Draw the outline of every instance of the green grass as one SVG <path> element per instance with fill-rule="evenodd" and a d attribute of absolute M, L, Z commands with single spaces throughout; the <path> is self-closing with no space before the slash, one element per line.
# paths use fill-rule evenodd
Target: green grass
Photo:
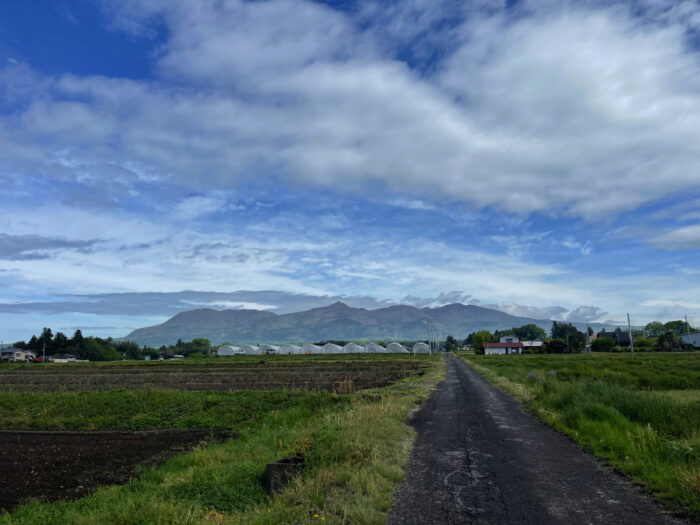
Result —
<path fill-rule="evenodd" d="M 542 420 L 576 440 L 584 449 L 606 460 L 618 470 L 646 488 L 676 511 L 694 518 L 700 518 L 700 398 L 697 388 L 700 383 L 700 353 L 684 354 L 647 354 L 632 356 L 590 354 L 582 355 L 488 356 L 461 356 L 466 362 L 492 382 L 520 399 Z M 527 377 L 530 371 L 536 371 L 537 378 Z"/>
<path fill-rule="evenodd" d="M 240 403 L 252 401 L 238 394 L 261 395 L 261 412 L 275 404 L 266 395 L 290 395 L 288 405 L 261 414 L 254 425 L 247 423 L 231 426 L 241 437 L 222 444 L 213 444 L 173 458 L 160 469 L 148 469 L 127 485 L 100 488 L 92 495 L 77 501 L 49 504 L 36 501 L 0 516 L 0 524 L 183 523 L 227 523 L 244 524 L 314 523 L 318 522 L 372 524 L 384 523 L 393 501 L 393 494 L 403 474 L 415 433 L 404 422 L 410 411 L 425 401 L 436 384 L 444 375 L 444 362 L 435 359 L 425 375 L 408 377 L 389 387 L 342 396 L 326 393 L 257 392 L 253 393 L 213 393 L 224 397 L 232 396 Z M 265 465 L 273 459 L 303 452 L 307 459 L 305 470 L 280 494 L 270 498 L 263 490 Z M 128 420 L 134 414 L 120 401 L 121 421 Z M 162 422 L 178 422 L 167 410 L 159 416 Z M 76 405 L 70 403 L 63 408 L 66 413 L 77 414 Z M 205 398 L 212 393 L 186 392 Z M 122 401 L 127 392 L 119 391 Z M 199 409 L 186 409 L 193 414 Z"/>
<path fill-rule="evenodd" d="M 483 365 L 514 381 L 522 381 L 530 371 L 537 371 L 541 375 L 550 370 L 555 370 L 560 381 L 587 380 L 597 380 L 637 389 L 662 390 L 695 389 L 700 388 L 700 352 L 688 353 L 648 353 L 632 355 L 628 354 L 598 354 L 594 353 L 566 355 L 522 355 L 512 359 L 507 356 L 473 356 Z"/>
<path fill-rule="evenodd" d="M 0 429 L 91 430 L 124 429 L 130 430 L 166 428 L 207 428 L 218 429 L 233 428 L 245 421 L 258 421 L 272 410 L 283 410 L 289 407 L 304 405 L 320 409 L 340 402 L 343 398 L 326 392 L 284 391 L 243 391 L 237 392 L 191 391 L 123 390 L 102 392 L 74 392 L 28 393 L 0 392 Z"/>

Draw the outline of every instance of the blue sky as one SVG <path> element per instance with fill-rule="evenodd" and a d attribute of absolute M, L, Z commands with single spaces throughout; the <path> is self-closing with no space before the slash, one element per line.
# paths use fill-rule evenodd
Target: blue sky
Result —
<path fill-rule="evenodd" d="M 0 10 L 0 340 L 24 339 L 44 326 L 117 337 L 191 307 L 256 307 L 284 312 L 342 299 L 357 306 L 375 307 L 400 302 L 422 306 L 461 301 L 540 318 L 622 322 L 627 311 L 638 324 L 654 319 L 700 318 L 700 7 L 696 2 L 480 1 L 418 0 L 411 2 L 269 0 L 265 2 L 145 0 L 3 1 Z"/>

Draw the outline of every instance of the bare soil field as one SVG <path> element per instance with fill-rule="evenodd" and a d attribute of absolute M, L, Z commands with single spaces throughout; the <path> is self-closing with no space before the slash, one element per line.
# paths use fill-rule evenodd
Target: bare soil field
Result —
<path fill-rule="evenodd" d="M 383 387 L 410 374 L 421 373 L 428 365 L 425 361 L 408 360 L 402 361 L 312 361 L 307 363 L 299 362 L 269 361 L 217 364 L 193 364 L 185 366 L 180 364 L 91 366 L 58 365 L 35 365 L 0 370 L 0 391 L 13 392 L 95 391 L 122 389 L 141 390 L 155 389 L 232 391 L 241 390 L 275 390 L 280 389 L 325 390 L 346 393 L 361 389 Z"/>
<path fill-rule="evenodd" d="M 9 510 L 33 498 L 38 498 L 53 501 L 83 497 L 96 490 L 99 486 L 126 483 L 140 468 L 160 465 L 174 455 L 211 441 L 221 441 L 235 436 L 231 432 L 210 430 L 161 430 L 144 432 L 46 432 L 0 431 L 0 510 Z"/>

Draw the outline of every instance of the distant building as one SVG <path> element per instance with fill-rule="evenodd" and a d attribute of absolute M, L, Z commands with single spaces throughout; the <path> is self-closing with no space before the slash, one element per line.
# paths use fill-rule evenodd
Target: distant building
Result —
<path fill-rule="evenodd" d="M 611 339 L 615 342 L 616 346 L 630 346 L 630 340 L 629 333 L 621 330 L 617 331 L 609 331 L 603 330 L 597 334 L 598 338 L 606 337 Z"/>
<path fill-rule="evenodd" d="M 503 341 L 498 343 L 484 343 L 484 350 L 486 355 L 521 354 L 524 348 L 523 342 L 509 342 Z M 500 339 L 511 338 L 518 338 L 515 336 L 505 336 Z"/>
<path fill-rule="evenodd" d="M 696 348 L 700 348 L 700 331 L 697 331 L 682 335 L 681 338 L 684 343 L 693 345 Z"/>
<path fill-rule="evenodd" d="M 532 341 L 522 341 L 523 347 L 526 348 L 539 348 L 543 346 L 545 341 L 541 340 L 534 340 Z"/>
<path fill-rule="evenodd" d="M 4 361 L 13 362 L 30 362 L 35 360 L 37 356 L 35 352 L 28 350 L 20 349 L 15 347 L 3 349 L 0 353 L 0 359 Z"/>
<path fill-rule="evenodd" d="M 518 336 L 514 335 L 504 335 L 500 337 L 500 342 L 503 343 L 517 343 L 520 341 Z"/>

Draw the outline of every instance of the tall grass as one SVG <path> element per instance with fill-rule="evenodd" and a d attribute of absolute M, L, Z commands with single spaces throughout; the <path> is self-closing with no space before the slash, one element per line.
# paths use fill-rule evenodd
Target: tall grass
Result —
<path fill-rule="evenodd" d="M 612 362 L 603 356 L 543 356 L 538 360 L 518 359 L 525 356 L 506 356 L 499 358 L 476 356 L 461 356 L 465 361 L 488 379 L 526 403 L 540 419 L 576 440 L 584 449 L 606 460 L 618 470 L 646 488 L 676 511 L 694 518 L 700 518 L 700 404 L 694 396 L 678 397 L 655 391 L 668 385 L 665 369 L 670 365 L 665 358 L 659 360 L 659 370 L 654 369 L 655 356 L 644 355 L 644 363 L 628 360 L 629 370 L 621 366 L 622 361 Z M 541 368 L 537 378 L 528 377 L 524 371 L 535 363 Z M 693 365 L 687 365 L 686 373 L 677 384 L 685 386 L 685 379 L 693 374 Z M 545 373 L 550 370 L 557 370 L 557 376 Z M 648 376 L 640 375 L 639 370 L 648 370 Z M 700 354 L 693 357 L 699 361 Z"/>

